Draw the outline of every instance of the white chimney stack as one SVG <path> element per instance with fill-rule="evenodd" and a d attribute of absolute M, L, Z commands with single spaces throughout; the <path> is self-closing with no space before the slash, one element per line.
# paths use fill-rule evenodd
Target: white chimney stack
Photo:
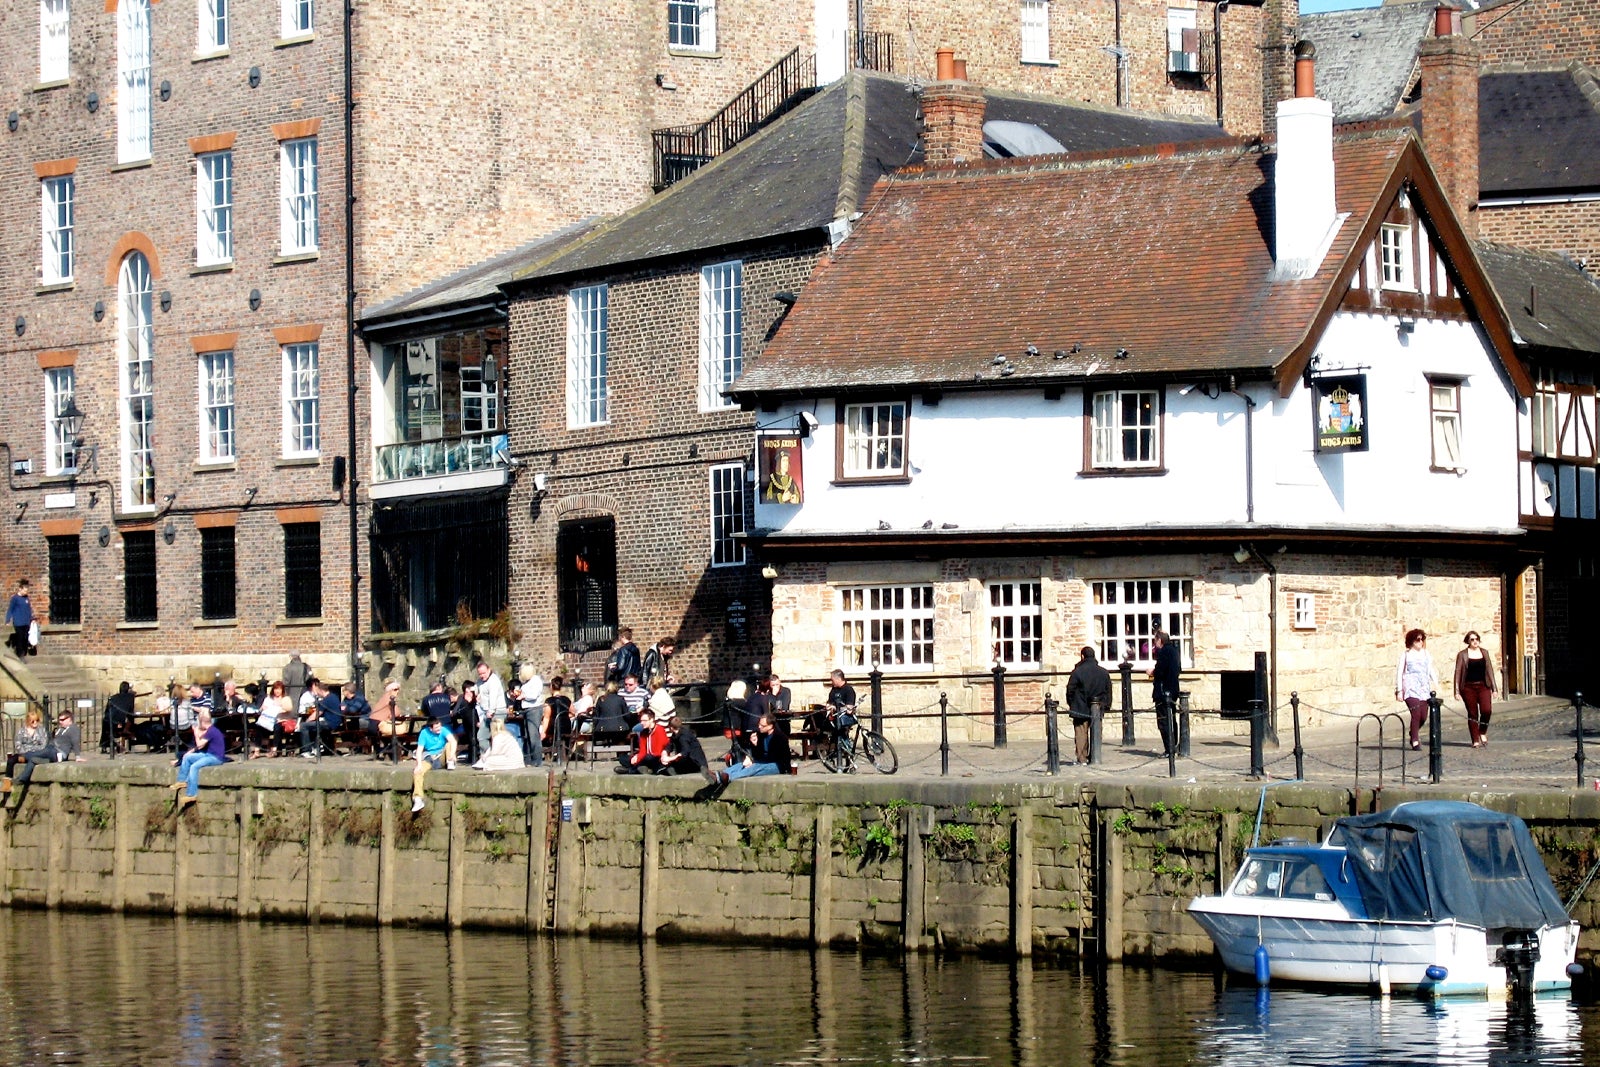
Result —
<path fill-rule="evenodd" d="M 1315 48 L 1308 40 L 1295 46 L 1295 97 L 1277 103 L 1277 156 L 1273 180 L 1275 215 L 1275 257 L 1278 277 L 1302 279 L 1316 274 L 1342 219 L 1336 216 L 1332 143 L 1333 108 L 1330 102 L 1315 97 L 1314 74 Z"/>

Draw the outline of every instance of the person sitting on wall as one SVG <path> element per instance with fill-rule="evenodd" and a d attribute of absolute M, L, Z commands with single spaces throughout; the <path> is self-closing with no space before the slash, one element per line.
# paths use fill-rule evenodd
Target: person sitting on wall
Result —
<path fill-rule="evenodd" d="M 668 739 L 665 728 L 656 723 L 655 713 L 647 706 L 641 713 L 637 743 L 631 754 L 620 754 L 618 772 L 626 774 L 655 773 L 660 771 Z"/>
<path fill-rule="evenodd" d="M 62 710 L 58 717 L 56 731 L 49 744 L 40 750 L 27 752 L 22 758 L 22 764 L 16 775 L 15 782 L 26 784 L 30 779 L 33 767 L 39 764 L 44 764 L 73 761 L 83 762 L 80 729 L 75 723 L 71 707 Z"/>
<path fill-rule="evenodd" d="M 6 755 L 5 776 L 0 785 L 0 792 L 10 792 L 12 787 L 12 776 L 17 765 L 24 762 L 27 756 L 44 751 L 49 745 L 49 734 L 43 723 L 43 713 L 37 708 L 30 707 L 25 714 L 23 724 L 18 727 L 13 741 L 14 749 Z"/>
<path fill-rule="evenodd" d="M 748 777 L 790 774 L 791 761 L 787 743 L 776 732 L 776 718 L 770 711 L 762 715 L 757 728 L 757 739 L 751 750 L 739 765 L 717 773 L 715 777 L 717 785 L 726 786 L 730 781 Z"/>
<path fill-rule="evenodd" d="M 715 782 L 715 776 L 710 770 L 708 761 L 698 738 L 677 714 L 673 713 L 666 721 L 668 740 L 667 748 L 661 759 L 661 768 L 657 773 L 661 775 L 675 775 L 702 774 Z"/>
<path fill-rule="evenodd" d="M 193 729 L 194 745 L 180 760 L 173 760 L 177 778 L 170 788 L 184 790 L 181 806 L 187 806 L 197 801 L 199 788 L 198 772 L 206 767 L 219 765 L 226 762 L 226 742 L 223 732 L 214 723 L 210 709 L 201 709 L 197 714 Z"/>
<path fill-rule="evenodd" d="M 412 813 L 420 812 L 426 806 L 425 789 L 425 779 L 430 769 L 455 769 L 457 745 L 455 737 L 443 728 L 443 721 L 433 718 L 417 738 L 413 776 L 413 794 Z"/>
<path fill-rule="evenodd" d="M 485 771 L 511 771 L 521 769 L 524 765 L 523 753 L 515 738 L 505 728 L 504 722 L 493 722 L 490 729 L 491 739 L 490 746 L 479 761 L 473 765 L 474 769 Z"/>

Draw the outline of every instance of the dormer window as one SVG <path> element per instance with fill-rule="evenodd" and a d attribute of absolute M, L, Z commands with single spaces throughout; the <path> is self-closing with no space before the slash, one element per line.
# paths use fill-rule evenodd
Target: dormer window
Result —
<path fill-rule="evenodd" d="M 1413 292 L 1417 290 L 1411 252 L 1411 229 L 1409 225 L 1383 224 L 1380 230 L 1379 240 L 1381 285 L 1383 289 Z"/>

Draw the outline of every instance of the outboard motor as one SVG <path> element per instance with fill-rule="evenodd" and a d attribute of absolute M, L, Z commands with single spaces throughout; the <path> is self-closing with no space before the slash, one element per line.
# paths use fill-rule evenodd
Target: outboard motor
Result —
<path fill-rule="evenodd" d="M 1505 968 L 1511 995 L 1515 998 L 1531 998 L 1534 992 L 1534 968 L 1540 957 L 1540 947 L 1536 931 L 1506 931 L 1502 937 L 1502 946 L 1497 952 L 1495 962 Z"/>

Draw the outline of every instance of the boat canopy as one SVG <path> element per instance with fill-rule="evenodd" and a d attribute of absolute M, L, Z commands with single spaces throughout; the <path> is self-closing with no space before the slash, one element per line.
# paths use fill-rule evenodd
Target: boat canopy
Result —
<path fill-rule="evenodd" d="M 1370 918 L 1406 921 L 1438 921 L 1450 919 L 1487 929 L 1533 929 L 1566 923 L 1569 918 L 1523 820 L 1461 801 L 1406 802 L 1386 811 L 1338 820 L 1327 844 L 1345 847 Z"/>

